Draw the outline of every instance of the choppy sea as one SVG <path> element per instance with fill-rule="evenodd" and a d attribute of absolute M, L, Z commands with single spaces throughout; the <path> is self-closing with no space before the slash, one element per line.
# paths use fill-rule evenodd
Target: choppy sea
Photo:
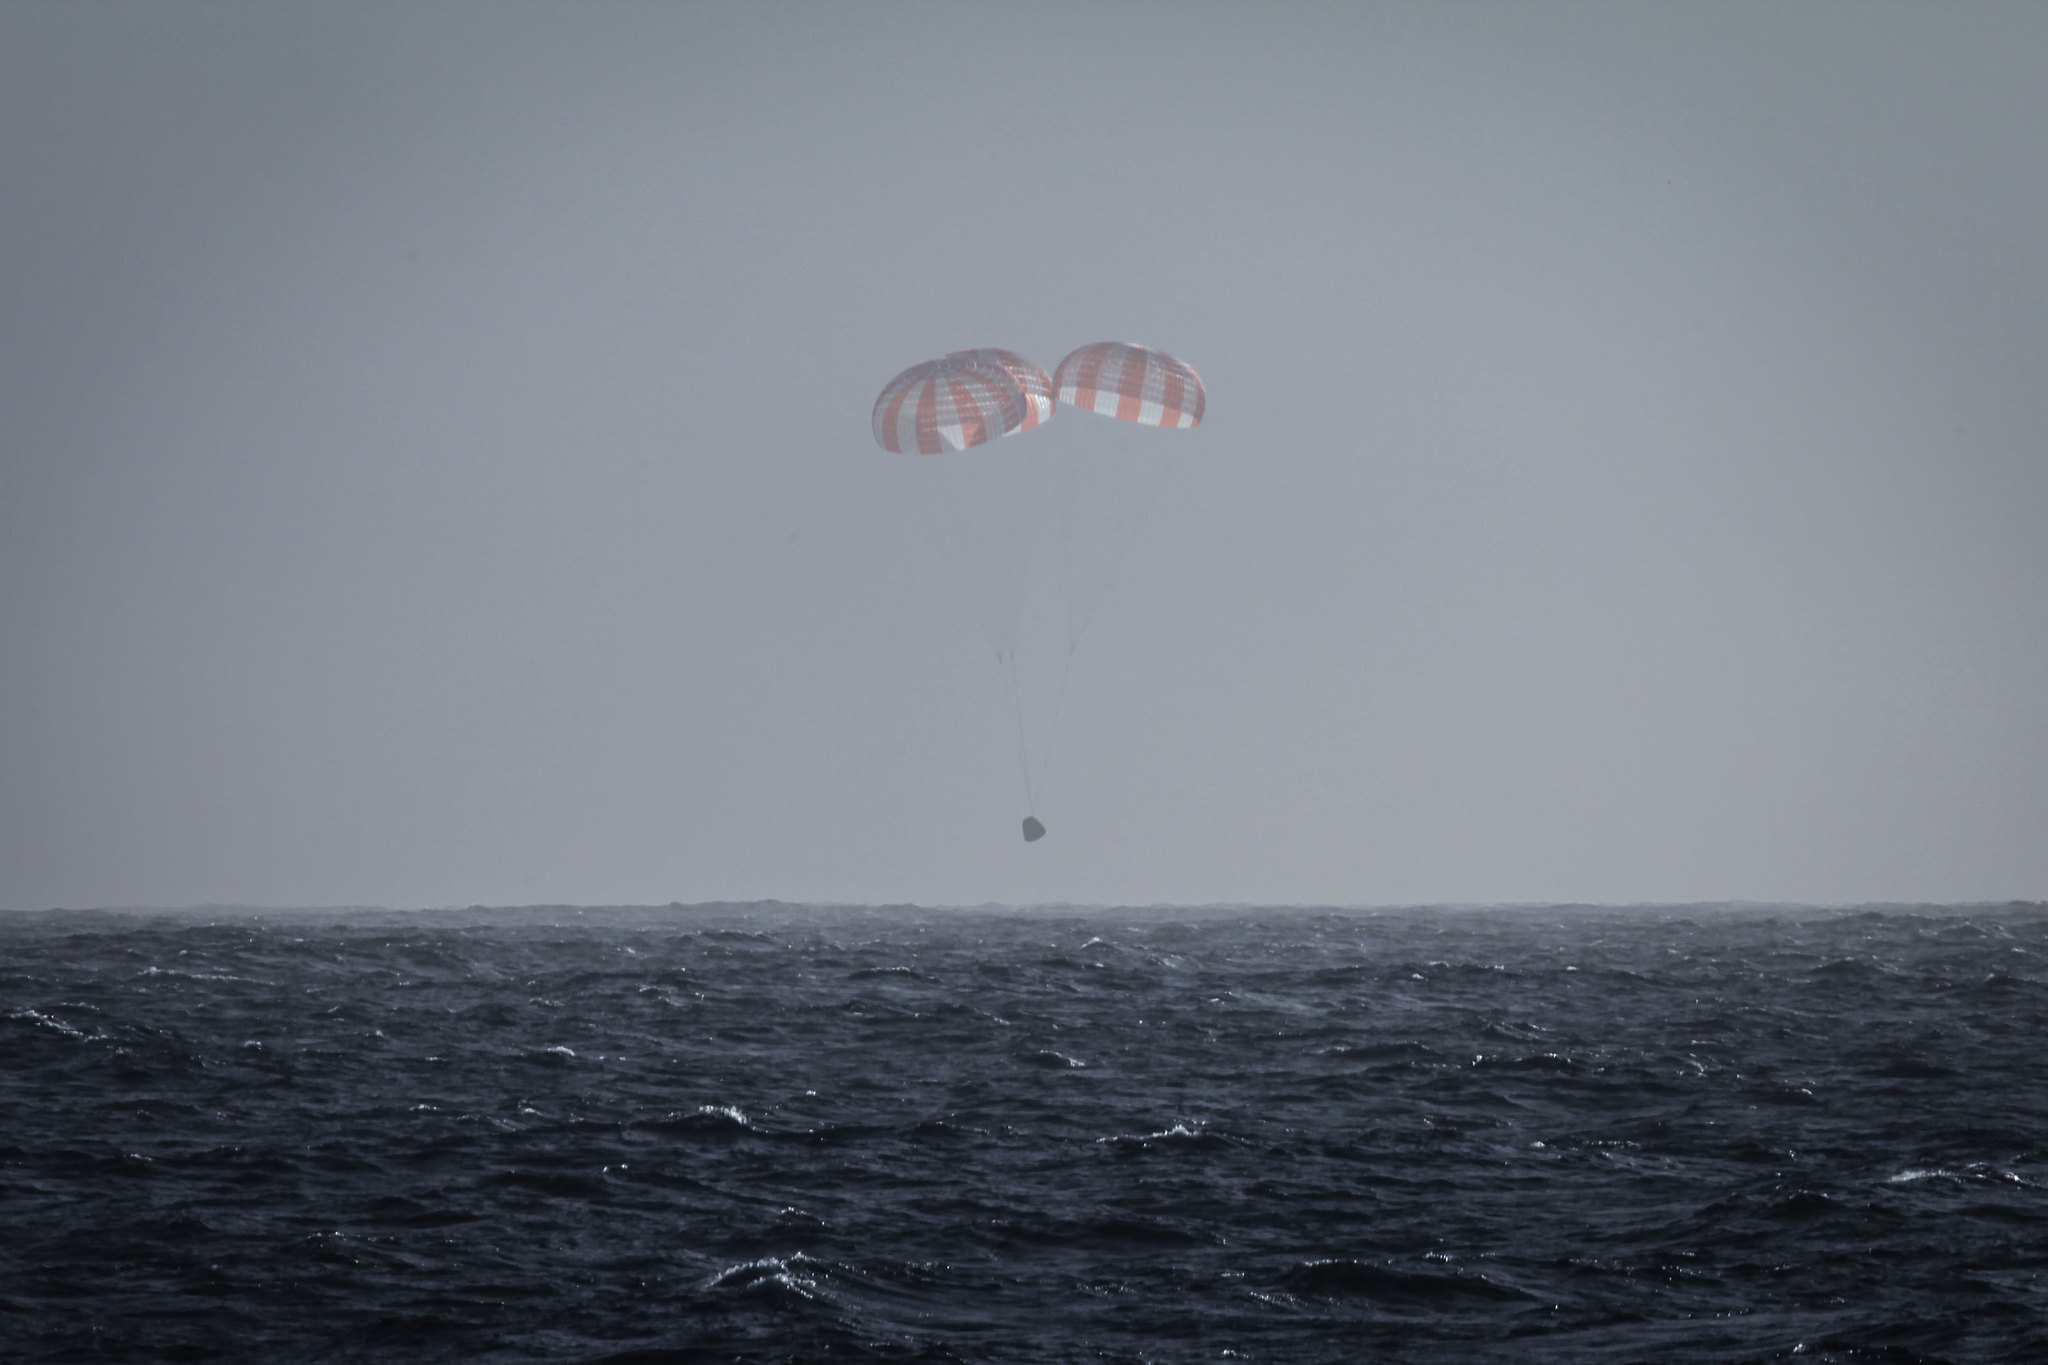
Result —
<path fill-rule="evenodd" d="M 853 909 L 770 905 L 611 909 L 0 914 L 0 1358 L 10 1361 L 929 1362 L 2048 1362 L 2048 907 L 1101 910 Z"/>

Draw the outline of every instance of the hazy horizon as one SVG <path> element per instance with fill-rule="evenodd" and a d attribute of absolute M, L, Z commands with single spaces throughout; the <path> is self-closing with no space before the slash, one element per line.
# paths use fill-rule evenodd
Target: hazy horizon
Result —
<path fill-rule="evenodd" d="M 1043 5 L 1028 12 L 934 5 L 14 5 L 0 17 L 0 907 L 798 904 L 1415 905 L 1996 903 L 2048 896 L 2048 85 L 2048 8 L 2036 5 Z M 1192 362 L 1209 388 L 1204 424 L 1158 437 L 1156 496 L 1075 663 L 1040 813 L 1051 835 L 1027 847 L 1008 706 L 912 462 L 875 447 L 868 406 L 892 374 L 952 349 L 1003 345 L 1043 362 L 1109 338 L 1148 342 Z M 1082 456 L 1140 433 L 1064 411 L 1019 448 Z"/>

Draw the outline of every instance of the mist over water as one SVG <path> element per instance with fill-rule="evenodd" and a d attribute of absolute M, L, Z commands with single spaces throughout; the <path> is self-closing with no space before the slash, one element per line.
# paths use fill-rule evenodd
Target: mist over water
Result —
<path fill-rule="evenodd" d="M 1422 910 L 863 910 L 769 905 L 438 912 L 44 913 L 0 919 L 0 1354 L 11 1360 L 821 1361 L 2018 1361 L 2047 1346 L 2048 1090 L 2039 1045 L 2048 1021 L 2048 906 L 1961 907 Z"/>

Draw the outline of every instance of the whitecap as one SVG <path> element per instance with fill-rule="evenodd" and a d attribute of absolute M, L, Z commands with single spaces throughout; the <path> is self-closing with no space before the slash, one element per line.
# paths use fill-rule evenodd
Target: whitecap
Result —
<path fill-rule="evenodd" d="M 50 1028 L 66 1036 L 83 1040 L 87 1039 L 91 1036 L 62 1020 L 42 1013 L 32 1008 L 9 1013 L 9 1018 L 24 1020 Z"/>
<path fill-rule="evenodd" d="M 1121 1134 L 1097 1139 L 1097 1143 L 1106 1144 L 1135 1143 L 1142 1145 L 1155 1141 L 1200 1139 L 1205 1136 L 1202 1125 L 1199 1121 L 1192 1127 L 1185 1123 L 1177 1121 L 1170 1128 L 1141 1135 Z"/>
<path fill-rule="evenodd" d="M 743 1293 L 757 1291 L 770 1286 L 786 1289 L 808 1300 L 815 1300 L 821 1295 L 814 1275 L 803 1273 L 802 1267 L 819 1264 L 799 1251 L 786 1258 L 766 1257 L 729 1266 L 706 1281 L 706 1289 L 729 1289 Z"/>

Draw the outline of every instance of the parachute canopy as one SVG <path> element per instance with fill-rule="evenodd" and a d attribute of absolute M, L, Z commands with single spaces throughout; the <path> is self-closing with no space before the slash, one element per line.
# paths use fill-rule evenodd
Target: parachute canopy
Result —
<path fill-rule="evenodd" d="M 993 366 L 1007 374 L 1023 391 L 1027 405 L 1024 421 L 1005 434 L 1012 435 L 1032 428 L 1051 417 L 1056 409 L 1051 378 L 1041 366 L 1015 352 L 1000 348 L 976 348 L 949 354 L 945 360 Z"/>
<path fill-rule="evenodd" d="M 1168 354 L 1131 343 L 1103 342 L 1078 348 L 1059 364 L 1054 379 L 1055 401 L 1101 415 L 1150 426 L 1190 429 L 1200 423 L 1205 409 L 1205 390 L 1194 368 Z"/>
<path fill-rule="evenodd" d="M 988 357 L 1008 357 L 1043 381 L 1043 371 L 1008 352 L 992 350 L 977 352 L 958 352 L 908 368 L 889 382 L 878 397 L 871 416 L 876 441 L 891 452 L 933 454 L 980 445 L 1042 420 L 1037 406 L 1005 363 Z"/>

